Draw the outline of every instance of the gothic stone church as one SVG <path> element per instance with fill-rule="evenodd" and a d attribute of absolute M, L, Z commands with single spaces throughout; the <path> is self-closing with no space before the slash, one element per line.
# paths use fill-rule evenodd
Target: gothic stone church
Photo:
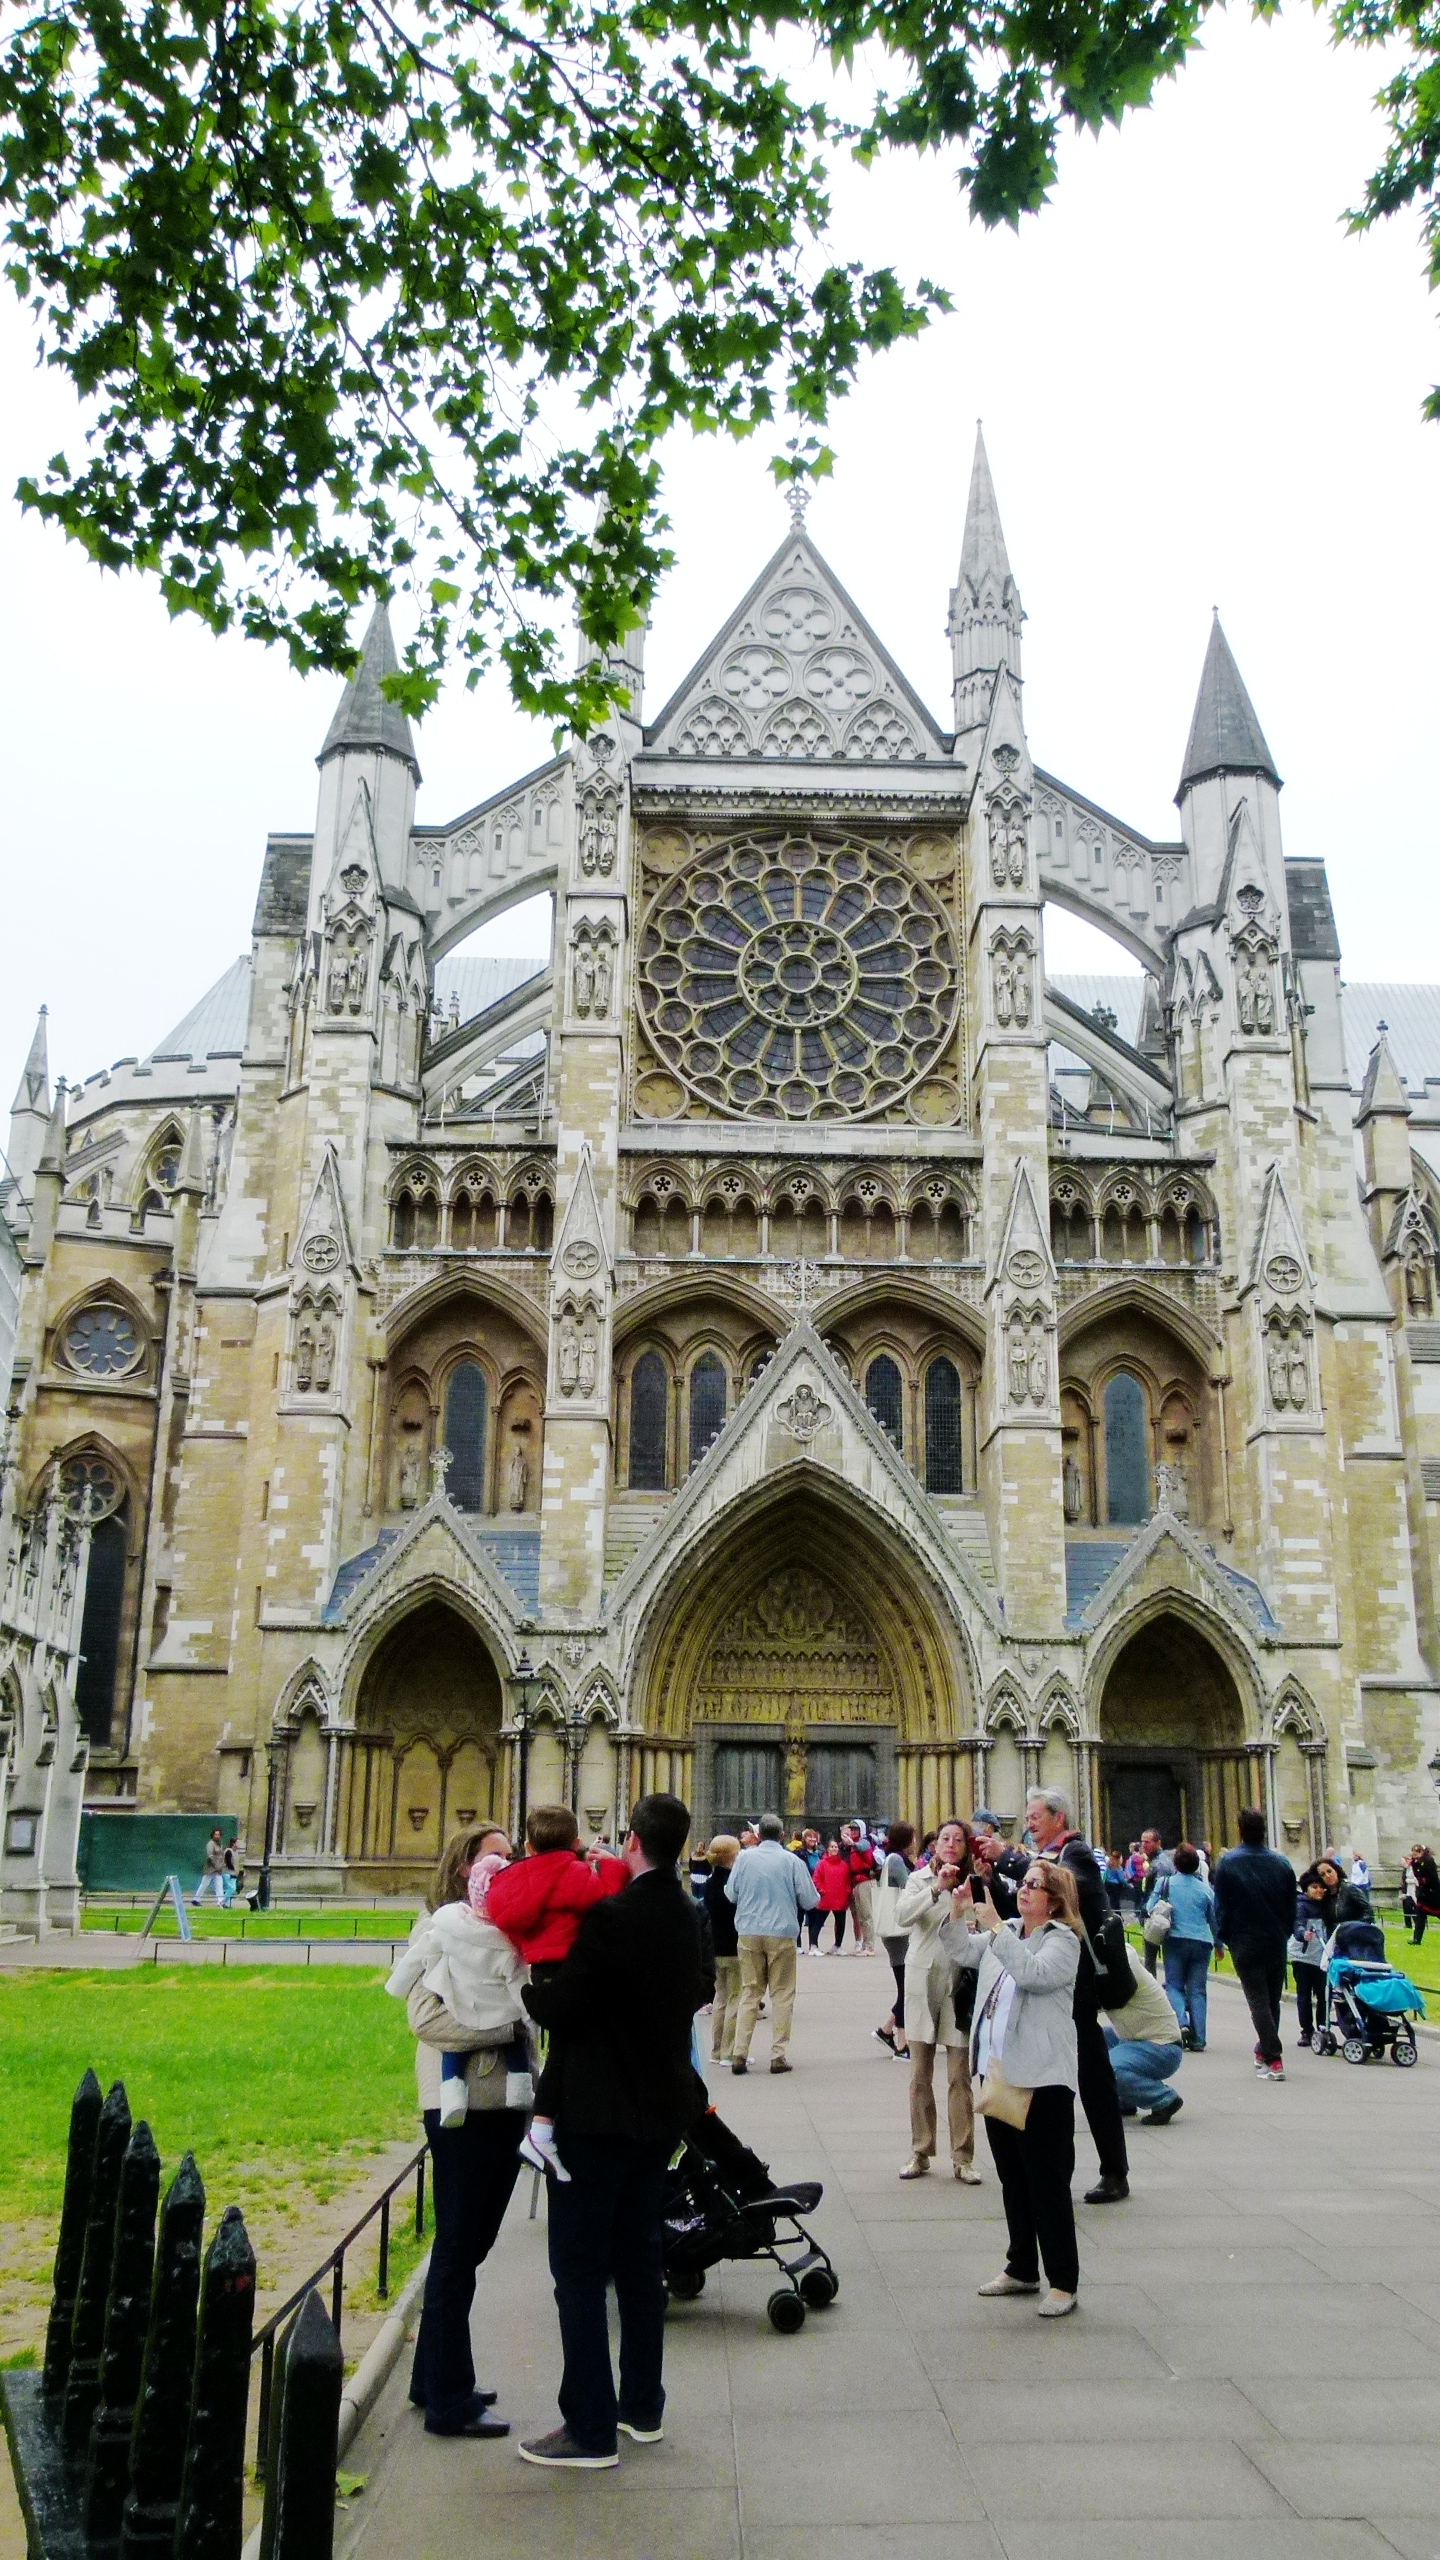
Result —
<path fill-rule="evenodd" d="M 282 1888 L 411 1890 L 455 1823 L 568 1797 L 588 1834 L 614 1832 L 638 1789 L 679 1789 L 703 1833 L 766 1805 L 822 1822 L 859 1808 L 930 1823 L 983 1801 L 1014 1818 L 1032 1780 L 1071 1788 L 1093 1836 L 1234 1839 L 1239 1806 L 1258 1799 L 1291 1856 L 1351 1840 L 1385 1869 L 1434 1823 L 1440 1730 L 1434 1551 L 1440 1516 L 1440 1154 L 1440 1038 L 1411 1022 L 1407 1050 L 1345 989 L 1322 865 L 1282 854 L 1278 773 L 1218 622 L 1211 634 L 1177 793 L 1178 836 L 1156 843 L 1033 762 L 1023 711 L 1020 599 L 980 446 L 950 616 L 954 733 L 940 729 L 798 522 L 692 673 L 648 722 L 637 646 L 626 716 L 455 820 L 418 822 L 416 745 L 378 683 L 395 659 L 381 614 L 323 745 L 314 833 L 268 842 L 249 952 L 155 1052 L 52 1098 L 38 1043 L 16 1101 L 5 1212 L 23 1263 L 14 1373 L 15 1508 L 34 1503 L 48 1468 L 95 1505 L 78 1684 L 91 1800 L 236 1813 L 252 1864 L 268 1844 Z M 1101 982 L 1046 979 L 1044 901 L 1101 924 L 1145 973 Z M 446 959 L 490 916 L 553 891 L 551 965 Z"/>

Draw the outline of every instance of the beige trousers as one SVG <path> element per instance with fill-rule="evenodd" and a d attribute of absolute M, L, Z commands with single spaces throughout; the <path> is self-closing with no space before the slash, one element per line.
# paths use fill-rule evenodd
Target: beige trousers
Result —
<path fill-rule="evenodd" d="M 947 2059 L 948 2132 L 952 2165 L 972 2165 L 974 2156 L 974 2114 L 968 2050 L 964 2044 L 944 2047 Z M 912 2149 L 917 2156 L 934 2157 L 937 2143 L 937 2116 L 933 2074 L 938 2047 L 911 2040 L 910 2118 Z"/>
<path fill-rule="evenodd" d="M 758 2013 L 768 1989 L 772 2005 L 772 2061 L 784 2057 L 792 2025 L 796 1980 L 796 1946 L 793 1936 L 743 1935 L 739 1937 L 741 1988 L 739 2015 L 734 2037 L 733 2059 L 747 2059 Z"/>
<path fill-rule="evenodd" d="M 737 1955 L 715 1957 L 716 1985 L 711 2017 L 711 2058 L 730 2059 L 734 2044 L 741 1986 L 741 1961 Z"/>
<path fill-rule="evenodd" d="M 868 1952 L 873 1952 L 875 1943 L 873 1924 L 873 1884 L 860 1880 L 853 1885 L 851 1906 L 852 1924 L 857 1942 Z"/>

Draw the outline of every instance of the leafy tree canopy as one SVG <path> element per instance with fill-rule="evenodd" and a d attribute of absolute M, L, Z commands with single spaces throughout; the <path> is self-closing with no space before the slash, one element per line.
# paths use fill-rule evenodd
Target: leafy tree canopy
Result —
<path fill-rule="evenodd" d="M 778 434 L 780 478 L 827 470 L 825 419 L 864 357 L 922 329 L 948 299 L 933 282 L 826 261 L 827 172 L 837 151 L 946 150 L 981 221 L 1013 223 L 1047 196 L 1062 128 L 1116 121 L 1184 61 L 1210 0 L 39 0 L 0 0 L 0 194 L 10 279 L 32 308 L 44 360 L 67 375 L 86 404 L 86 444 L 21 484 L 20 496 L 106 566 L 155 573 L 170 607 L 286 645 L 296 665 L 349 669 L 356 602 L 411 587 L 420 618 L 395 694 L 420 711 L 457 658 L 475 675 L 497 649 L 522 707 L 587 727 L 615 695 L 614 647 L 645 610 L 665 564 L 657 447 L 670 428 Z M 1365 43 L 1404 34 L 1413 59 L 1385 93 L 1393 145 L 1356 222 L 1423 199 L 1437 278 L 1438 0 L 1331 0 L 1338 32 Z M 819 65 L 879 63 L 892 78 L 847 122 Z M 561 625 L 576 611 L 591 662 L 573 675 Z"/>

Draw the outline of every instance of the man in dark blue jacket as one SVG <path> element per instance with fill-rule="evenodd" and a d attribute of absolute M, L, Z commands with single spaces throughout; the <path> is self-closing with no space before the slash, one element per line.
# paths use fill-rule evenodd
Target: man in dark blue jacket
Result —
<path fill-rule="evenodd" d="M 1287 1942 L 1294 1924 L 1298 1881 L 1288 1860 L 1267 1846 L 1264 1815 L 1256 1808 L 1245 1808 L 1239 1815 L 1240 1846 L 1223 1853 L 1211 1879 L 1215 1898 L 1217 1951 L 1222 1944 L 1230 1953 L 1255 2026 L 1257 2077 L 1277 2082 L 1285 2079 L 1279 2021 L 1285 1983 Z"/>

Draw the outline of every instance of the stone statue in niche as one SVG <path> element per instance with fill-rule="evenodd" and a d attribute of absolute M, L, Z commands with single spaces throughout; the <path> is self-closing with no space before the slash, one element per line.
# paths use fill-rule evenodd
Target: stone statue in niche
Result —
<path fill-rule="evenodd" d="M 588 1012 L 595 1001 L 595 958 L 588 938 L 578 938 L 575 946 L 572 967 L 572 1001 L 574 1010 L 578 1013 Z"/>
<path fill-rule="evenodd" d="M 314 1369 L 316 1344 L 314 1316 L 308 1307 L 302 1311 L 297 1327 L 295 1376 L 297 1388 L 308 1392 L 314 1383 Z"/>
<path fill-rule="evenodd" d="M 618 827 L 618 796 L 612 786 L 596 780 L 581 793 L 579 808 L 579 829 L 580 867 L 585 876 L 608 876 L 613 870 L 616 858 Z"/>
<path fill-rule="evenodd" d="M 1432 1268 L 1429 1258 L 1418 1252 L 1410 1256 L 1405 1265 L 1405 1293 L 1407 1310 L 1412 1316 L 1429 1317 L 1433 1312 L 1434 1293 Z"/>
<path fill-rule="evenodd" d="M 1048 1355 L 1043 1327 L 1038 1322 L 1032 1328 L 1027 1368 L 1030 1400 L 1038 1406 L 1043 1406 L 1048 1398 Z"/>
<path fill-rule="evenodd" d="M 1277 1410 L 1287 1409 L 1289 1401 L 1289 1378 L 1287 1348 L 1283 1337 L 1277 1330 L 1267 1334 L 1266 1353 L 1267 1380 L 1272 1403 Z"/>
<path fill-rule="evenodd" d="M 507 1498 L 509 1508 L 515 1512 L 524 1512 L 527 1503 L 530 1480 L 529 1460 L 523 1441 L 517 1437 L 512 1447 L 507 1467 Z"/>
<path fill-rule="evenodd" d="M 1011 1403 L 1022 1404 L 1027 1400 L 1029 1390 L 1029 1357 L 1025 1331 L 1018 1321 L 1011 1329 L 1008 1359 L 1009 1392 Z"/>
<path fill-rule="evenodd" d="M 1068 1525 L 1078 1523 L 1084 1513 L 1084 1485 L 1080 1467 L 1074 1453 L 1066 1451 L 1062 1460 L 1062 1482 L 1064 1517 Z"/>
<path fill-rule="evenodd" d="M 1156 1511 L 1168 1513 L 1179 1521 L 1188 1522 L 1189 1516 L 1188 1486 L 1183 1466 L 1177 1461 L 1163 1461 L 1156 1464 L 1154 1472 Z"/>
<path fill-rule="evenodd" d="M 785 1754 L 785 1811 L 792 1815 L 802 1815 L 806 1809 L 806 1797 L 808 1778 L 808 1757 L 803 1731 L 793 1729 L 787 1734 Z"/>
<path fill-rule="evenodd" d="M 1290 1401 L 1293 1409 L 1303 1412 L 1309 1401 L 1309 1386 L 1308 1365 L 1304 1337 L 1298 1331 L 1291 1334 L 1288 1352 L 1288 1374 Z"/>
<path fill-rule="evenodd" d="M 991 799 L 987 811 L 992 879 L 997 888 L 1024 886 L 1028 843 L 1028 813 L 1024 802 L 1017 798 Z"/>
<path fill-rule="evenodd" d="M 580 1333 L 573 1315 L 568 1313 L 563 1317 L 560 1328 L 557 1351 L 558 1382 L 562 1393 L 571 1395 L 578 1385 L 580 1376 Z"/>
<path fill-rule="evenodd" d="M 332 1383 L 337 1343 L 334 1315 L 327 1309 L 321 1313 L 316 1330 L 314 1362 L 314 1384 L 317 1392 L 328 1393 Z"/>
<path fill-rule="evenodd" d="M 996 944 L 992 962 L 992 983 L 995 1018 L 1001 1028 L 1027 1028 L 1031 1017 L 1031 990 L 1028 953 L 1023 947 L 1012 954 L 1003 938 Z"/>
<path fill-rule="evenodd" d="M 332 1014 L 338 1014 L 346 1009 L 350 989 L 351 963 L 349 947 L 337 938 L 331 949 L 327 981 L 327 1009 Z"/>
<path fill-rule="evenodd" d="M 608 1015 L 610 1008 L 613 968 L 613 956 L 609 942 L 602 941 L 596 948 L 594 956 L 594 1007 L 596 1015 L 603 1018 Z"/>
<path fill-rule="evenodd" d="M 417 1431 L 409 1440 L 402 1454 L 399 1473 L 399 1495 L 401 1507 L 408 1510 L 421 1507 L 425 1474 L 425 1461 L 421 1436 Z"/>
<path fill-rule="evenodd" d="M 1016 1027 L 1024 1029 L 1028 1026 L 1031 1015 L 1031 997 L 1029 968 L 1027 958 L 1022 954 L 1016 957 L 1013 967 L 1013 1008 Z"/>
<path fill-rule="evenodd" d="M 1274 1031 L 1274 1001 L 1270 966 L 1258 953 L 1251 953 L 1241 961 L 1238 973 L 1237 996 L 1239 1022 L 1242 1033 L 1251 1036 L 1267 1036 Z"/>
<path fill-rule="evenodd" d="M 587 1316 L 580 1339 L 578 1358 L 578 1381 L 580 1392 L 587 1397 L 594 1393 L 598 1375 L 598 1330 L 593 1316 Z"/>

